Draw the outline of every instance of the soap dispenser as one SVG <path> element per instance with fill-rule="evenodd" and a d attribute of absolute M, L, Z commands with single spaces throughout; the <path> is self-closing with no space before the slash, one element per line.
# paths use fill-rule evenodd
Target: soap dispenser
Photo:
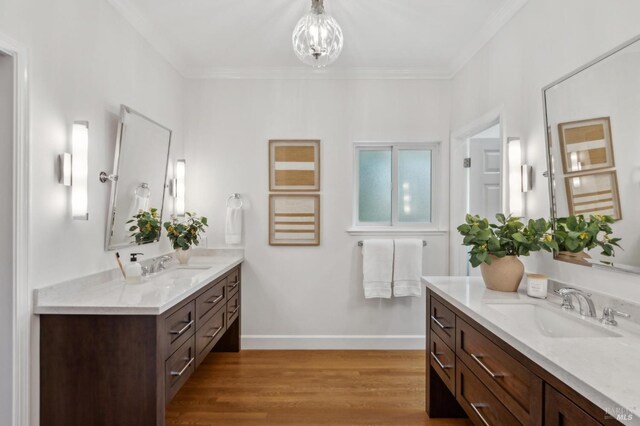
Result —
<path fill-rule="evenodd" d="M 143 253 L 130 253 L 130 263 L 125 267 L 126 279 L 126 283 L 138 283 L 142 282 L 143 270 L 141 264 L 137 262 L 137 257 L 143 255 Z"/>

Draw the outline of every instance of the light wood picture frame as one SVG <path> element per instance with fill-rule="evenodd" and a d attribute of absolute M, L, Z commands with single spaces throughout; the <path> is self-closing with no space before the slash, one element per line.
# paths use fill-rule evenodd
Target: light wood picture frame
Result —
<path fill-rule="evenodd" d="M 596 214 L 612 216 L 614 220 L 618 220 L 622 219 L 622 212 L 618 188 L 617 175 L 616 171 L 605 171 L 595 173 L 567 176 L 565 178 L 565 184 L 568 202 L 569 214 L 574 215 L 583 215 L 587 216 Z"/>
<path fill-rule="evenodd" d="M 269 140 L 269 188 L 271 192 L 289 192 L 293 191 L 304 192 L 315 192 L 320 190 L 320 140 Z"/>
<path fill-rule="evenodd" d="M 269 245 L 276 246 L 320 246 L 320 195 L 316 194 L 269 194 Z"/>
<path fill-rule="evenodd" d="M 563 170 L 564 174 L 581 173 L 615 167 L 610 118 L 604 117 L 591 119 L 562 123 L 558 123 L 558 129 Z"/>

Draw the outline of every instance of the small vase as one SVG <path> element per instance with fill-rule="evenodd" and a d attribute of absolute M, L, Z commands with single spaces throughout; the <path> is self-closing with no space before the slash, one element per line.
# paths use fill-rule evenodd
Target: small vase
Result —
<path fill-rule="evenodd" d="M 180 249 L 176 249 L 176 257 L 180 264 L 184 264 L 182 265 L 188 264 L 189 261 L 191 256 L 191 249 L 183 250 L 185 249 L 178 248 Z"/>
<path fill-rule="evenodd" d="M 491 290 L 506 292 L 513 292 L 517 291 L 524 274 L 525 269 L 523 263 L 519 260 L 517 256 L 507 256 L 500 258 L 491 255 L 492 263 L 489 265 L 484 263 L 480 265 L 481 272 L 486 287 Z"/>

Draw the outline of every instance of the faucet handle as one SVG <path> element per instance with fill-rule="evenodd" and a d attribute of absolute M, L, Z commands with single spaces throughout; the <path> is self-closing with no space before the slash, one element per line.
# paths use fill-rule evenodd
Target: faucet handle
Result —
<path fill-rule="evenodd" d="M 574 308 L 571 295 L 572 295 L 571 288 L 562 288 L 558 290 L 554 290 L 554 293 L 559 296 L 562 297 L 562 301 L 561 308 L 565 310 L 573 310 Z"/>
<path fill-rule="evenodd" d="M 603 324 L 608 325 L 616 326 L 618 324 L 615 318 L 617 316 L 625 318 L 630 318 L 631 316 L 630 314 L 620 311 L 610 307 L 605 307 L 603 310 L 603 316 L 600 320 Z"/>

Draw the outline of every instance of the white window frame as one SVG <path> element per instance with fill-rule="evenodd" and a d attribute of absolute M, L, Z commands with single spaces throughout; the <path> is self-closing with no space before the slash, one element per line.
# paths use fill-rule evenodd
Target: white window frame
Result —
<path fill-rule="evenodd" d="M 439 229 L 439 184 L 441 180 L 440 175 L 440 142 L 354 142 L 353 155 L 354 172 L 353 177 L 354 188 L 353 199 L 353 210 L 352 227 L 348 231 L 353 234 L 365 233 L 369 231 L 380 233 L 388 232 L 395 233 L 406 231 L 412 233 L 418 231 L 435 231 Z M 431 150 L 431 222 L 398 222 L 398 196 L 397 192 L 398 164 L 398 153 L 402 150 L 417 150 L 415 149 Z M 391 210 L 391 222 L 360 222 L 359 217 L 359 152 L 365 150 L 381 150 L 388 148 L 391 152 L 392 171 L 391 182 Z"/>

